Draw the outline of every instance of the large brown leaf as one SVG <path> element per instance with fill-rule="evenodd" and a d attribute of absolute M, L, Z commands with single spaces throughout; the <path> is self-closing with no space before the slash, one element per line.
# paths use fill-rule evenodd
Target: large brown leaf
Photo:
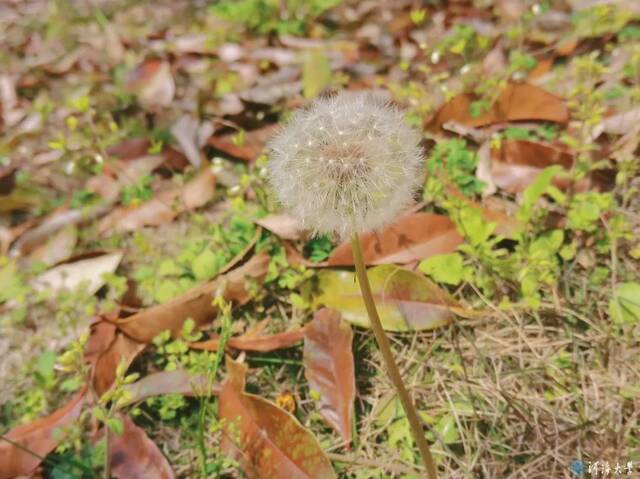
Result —
<path fill-rule="evenodd" d="M 304 328 L 297 328 L 283 332 L 264 336 L 263 332 L 268 323 L 268 320 L 264 320 L 243 334 L 239 336 L 229 338 L 226 345 L 231 348 L 250 351 L 267 352 L 290 347 L 300 341 L 304 338 Z M 190 347 L 201 350 L 216 351 L 219 345 L 219 337 L 213 337 L 205 341 L 191 343 Z"/>
<path fill-rule="evenodd" d="M 352 424 L 354 412 L 354 402 L 356 393 L 354 361 L 352 350 L 352 342 L 353 336 L 351 328 L 348 323 L 342 321 L 340 313 L 334 310 L 323 308 L 316 313 L 314 319 L 305 329 L 304 355 L 303 362 L 310 389 L 319 393 L 320 397 L 320 414 L 341 436 L 348 445 L 352 442 Z"/>
<path fill-rule="evenodd" d="M 296 420 L 294 416 L 272 403 L 260 397 L 244 392 L 246 366 L 227 358 L 228 379 L 224 382 L 220 396 L 218 415 L 223 422 L 224 433 L 222 444 L 223 451 L 236 459 L 248 478 L 289 479 L 293 478 L 322 479 L 335 478 L 330 462 L 315 437 Z"/>
<path fill-rule="evenodd" d="M 64 429 L 72 424 L 80 416 L 87 388 L 83 387 L 67 404 L 50 415 L 13 429 L 5 436 L 11 441 L 19 445 L 18 447 L 0 438 L 0 479 L 9 479 L 17 477 L 30 475 L 41 462 L 40 458 L 45 457 L 58 446 L 65 436 Z"/>
<path fill-rule="evenodd" d="M 109 431 L 109 459 L 111 467 L 111 476 L 117 479 L 171 479 L 175 477 L 169 463 L 153 441 L 147 436 L 143 429 L 135 425 L 129 417 L 122 415 L 118 418 L 123 422 L 123 431 L 122 436 Z"/>
<path fill-rule="evenodd" d="M 217 290 L 222 290 L 226 300 L 238 304 L 245 304 L 250 298 L 250 294 L 245 286 L 245 276 L 261 281 L 266 274 L 270 256 L 263 252 L 256 255 L 243 265 L 206 283 L 196 286 L 178 297 L 166 303 L 148 308 L 124 319 L 115 321 L 118 328 L 129 337 L 141 342 L 149 342 L 162 331 L 169 330 L 174 334 L 179 333 L 185 320 L 189 318 L 193 319 L 198 326 L 214 318 L 218 308 L 211 303 Z"/>
<path fill-rule="evenodd" d="M 474 99 L 470 94 L 464 94 L 458 95 L 442 106 L 439 110 L 428 122 L 426 127 L 434 132 L 440 130 L 443 124 L 452 121 L 468 126 L 477 127 L 510 121 L 531 120 L 546 121 L 560 123 L 566 123 L 569 119 L 569 110 L 562 99 L 535 86 L 525 83 L 509 83 L 502 92 L 497 100 L 487 112 L 475 118 L 470 115 L 470 106 Z"/>
<path fill-rule="evenodd" d="M 414 213 L 403 217 L 378 232 L 367 233 L 360 236 L 365 261 L 368 265 L 396 263 L 404 264 L 436 255 L 455 251 L 458 245 L 462 243 L 463 239 L 456 229 L 455 225 L 448 217 L 429 213 Z M 345 242 L 337 247 L 331 254 L 328 260 L 329 266 L 353 265 L 353 260 L 350 242 Z"/>
<path fill-rule="evenodd" d="M 381 265 L 368 269 L 368 276 L 384 330 L 400 332 L 415 330 L 433 329 L 450 323 L 453 319 L 454 314 L 465 317 L 474 316 L 480 313 L 465 309 L 444 290 L 421 274 L 393 265 Z M 361 327 L 370 327 L 369 318 L 361 294 L 360 289 L 352 271 L 322 270 L 318 274 L 318 292 L 312 297 L 312 306 L 317 307 L 324 305 L 338 310 L 346 321 Z"/>
<path fill-rule="evenodd" d="M 573 162 L 573 156 L 569 151 L 546 144 L 523 140 L 503 140 L 500 150 L 492 150 L 491 169 L 491 174 L 494 184 L 503 190 L 513 193 L 521 192 L 532 183 L 540 172 L 547 167 L 554 165 L 562 165 L 566 170 L 570 168 Z M 566 182 L 556 186 L 567 187 Z"/>

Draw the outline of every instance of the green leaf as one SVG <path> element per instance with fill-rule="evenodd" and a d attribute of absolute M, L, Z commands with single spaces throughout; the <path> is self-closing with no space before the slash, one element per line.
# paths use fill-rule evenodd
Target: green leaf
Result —
<path fill-rule="evenodd" d="M 554 177 L 562 171 L 562 167 L 558 165 L 554 165 L 544 169 L 536 178 L 523 192 L 522 197 L 523 201 L 519 211 L 516 217 L 523 223 L 528 223 L 531 219 L 533 215 L 533 210 L 535 205 L 542 195 L 546 193 L 549 188 Z"/>
<path fill-rule="evenodd" d="M 618 284 L 609 303 L 609 312 L 614 322 L 620 324 L 630 324 L 637 323 L 640 319 L 640 283 L 634 282 Z"/>
<path fill-rule="evenodd" d="M 368 276 L 384 330 L 397 332 L 432 329 L 449 324 L 452 320 L 454 314 L 465 316 L 473 316 L 473 312 L 464 309 L 445 291 L 421 274 L 392 265 L 381 265 L 368 269 Z M 339 310 L 346 321 L 361 327 L 369 327 L 369 320 L 361 294 L 360 289 L 352 271 L 323 270 L 318 273 L 317 294 L 311 298 L 313 308 L 323 305 Z"/>
<path fill-rule="evenodd" d="M 322 49 L 316 48 L 306 52 L 304 56 L 303 70 L 302 74 L 303 90 L 304 97 L 308 99 L 313 98 L 331 83 L 331 70 L 329 62 Z"/>
<path fill-rule="evenodd" d="M 200 281 L 211 279 L 218 272 L 218 259 L 215 253 L 214 253 L 209 249 L 204 249 L 193 261 L 191 266 L 195 278 Z"/>
<path fill-rule="evenodd" d="M 124 431 L 124 425 L 122 421 L 120 419 L 116 418 L 108 418 L 105 423 L 105 426 L 113 432 L 117 434 L 118 435 L 122 435 Z"/>
<path fill-rule="evenodd" d="M 450 284 L 456 286 L 461 283 L 464 278 L 465 270 L 462 256 L 458 253 L 452 253 L 433 256 L 422 261 L 419 265 L 419 269 L 431 277 L 437 282 L 441 283 Z"/>
<path fill-rule="evenodd" d="M 457 425 L 454 417 L 448 414 L 442 417 L 434 427 L 435 431 L 439 434 L 445 444 L 451 444 L 459 442 L 460 437 L 457 429 Z"/>

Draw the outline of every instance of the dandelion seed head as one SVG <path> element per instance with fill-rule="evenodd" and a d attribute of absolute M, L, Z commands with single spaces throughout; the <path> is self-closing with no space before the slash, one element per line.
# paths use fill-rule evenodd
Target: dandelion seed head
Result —
<path fill-rule="evenodd" d="M 343 92 L 331 98 L 321 98 L 313 102 L 309 108 L 296 111 L 289 121 L 269 143 L 269 179 L 281 202 L 303 225 L 317 233 L 337 234 L 340 238 L 377 229 L 392 221 L 398 213 L 410 203 L 421 180 L 423 154 L 420 145 L 420 134 L 404 123 L 401 112 L 368 93 Z"/>

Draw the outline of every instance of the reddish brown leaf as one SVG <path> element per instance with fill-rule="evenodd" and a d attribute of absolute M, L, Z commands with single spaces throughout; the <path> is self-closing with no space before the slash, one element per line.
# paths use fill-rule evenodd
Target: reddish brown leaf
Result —
<path fill-rule="evenodd" d="M 543 90 L 538 87 L 525 83 L 510 83 L 504 90 L 489 111 L 475 118 L 470 115 L 470 106 L 474 99 L 470 94 L 462 94 L 455 97 L 450 101 L 442 106 L 439 110 L 429 121 L 426 127 L 434 132 L 441 129 L 442 125 L 452 120 L 467 126 L 477 127 L 511 121 L 532 120 L 547 121 L 559 123 L 566 123 L 569 118 L 569 111 L 562 99 Z"/>
<path fill-rule="evenodd" d="M 197 325 L 201 325 L 215 317 L 217 309 L 212 303 L 212 299 L 217 290 L 223 288 L 225 300 L 244 305 L 251 297 L 245 286 L 245 277 L 250 277 L 260 281 L 266 276 L 269 260 L 269 256 L 264 252 L 256 255 L 243 265 L 206 283 L 197 286 L 176 298 L 166 303 L 148 308 L 124 319 L 118 320 L 116 323 L 119 329 L 131 338 L 141 342 L 149 342 L 162 331 L 169 330 L 174 334 L 180 331 L 184 322 L 188 318 L 192 318 Z"/>
<path fill-rule="evenodd" d="M 270 335 L 261 335 L 269 320 L 263 320 L 258 324 L 258 328 L 250 330 L 240 336 L 229 338 L 226 344 L 229 347 L 241 350 L 267 352 L 290 347 L 304 338 L 304 328 L 299 328 Z M 219 337 L 213 337 L 206 341 L 190 343 L 190 347 L 196 349 L 214 351 L 218 349 L 219 341 Z"/>
<path fill-rule="evenodd" d="M 130 338 L 117 330 L 115 325 L 108 321 L 103 319 L 92 325 L 90 338 L 85 349 L 85 360 L 91 367 L 91 377 L 96 394 L 101 395 L 109 389 L 113 383 L 117 366 L 122 362 L 129 366 L 146 345 Z"/>
<path fill-rule="evenodd" d="M 157 59 L 148 59 L 141 63 L 129 73 L 126 83 L 127 88 L 136 94 L 141 105 L 145 108 L 151 110 L 170 105 L 173 99 L 175 92 L 175 82 L 171 71 L 171 67 L 168 62 Z"/>
<path fill-rule="evenodd" d="M 360 236 L 365 262 L 373 265 L 378 264 L 399 263 L 404 264 L 417 260 L 421 260 L 434 255 L 453 252 L 463 241 L 454 224 L 448 217 L 427 213 L 414 213 L 403 217 L 380 231 L 368 233 Z M 328 260 L 329 266 L 353 265 L 353 260 L 350 242 L 345 242 L 337 247 L 331 254 Z"/>
<path fill-rule="evenodd" d="M 544 168 L 554 165 L 560 165 L 567 169 L 571 167 L 573 160 L 573 155 L 568 151 L 545 144 L 522 140 L 503 140 L 500 150 L 492 150 L 491 173 L 494 183 L 500 188 L 511 193 L 520 192 L 528 186 Z M 566 186 L 566 184 L 560 184 L 557 186 Z"/>
<path fill-rule="evenodd" d="M 321 479 L 336 478 L 329 461 L 315 437 L 296 420 L 294 416 L 265 399 L 244 392 L 246 366 L 227 358 L 228 379 L 224 383 L 220 394 L 219 415 L 223 423 L 224 432 L 222 444 L 222 450 L 237 460 L 249 479 L 257 478 L 284 479 L 296 478 Z"/>
<path fill-rule="evenodd" d="M 235 133 L 219 136 L 213 136 L 208 140 L 208 144 L 216 149 L 224 152 L 233 157 L 247 161 L 253 161 L 262 151 L 265 144 L 274 132 L 277 127 L 276 125 L 270 125 L 254 130 L 244 133 L 244 141 L 240 144 L 233 140 L 239 136 Z"/>
<path fill-rule="evenodd" d="M 111 475 L 117 479 L 171 479 L 175 477 L 169 463 L 153 441 L 148 437 L 143 429 L 135 425 L 128 416 L 119 416 L 124 428 L 122 436 L 109 431 L 109 459 L 111 467 Z"/>
<path fill-rule="evenodd" d="M 320 414 L 341 436 L 348 445 L 352 441 L 352 424 L 354 412 L 354 403 L 356 391 L 355 380 L 354 360 L 352 350 L 352 342 L 353 336 L 351 328 L 348 323 L 342 321 L 340 313 L 334 310 L 323 308 L 316 313 L 313 321 L 305 328 L 304 359 L 305 375 L 309 383 L 309 388 L 320 393 Z"/>
<path fill-rule="evenodd" d="M 80 415 L 84 401 L 86 390 L 86 386 L 74 396 L 67 404 L 50 415 L 13 429 L 5 435 L 10 441 L 19 445 L 19 448 L 7 441 L 0 439 L 0 479 L 9 479 L 17 477 L 30 475 L 41 462 L 40 458 L 45 457 L 58 446 L 65 436 L 64 429 L 72 424 Z"/>
<path fill-rule="evenodd" d="M 100 395 L 109 390 L 115 379 L 115 372 L 118 365 L 124 361 L 127 369 L 138 355 L 147 345 L 137 341 L 118 331 L 109 347 L 98 357 L 93 370 L 93 382 L 96 393 Z"/>

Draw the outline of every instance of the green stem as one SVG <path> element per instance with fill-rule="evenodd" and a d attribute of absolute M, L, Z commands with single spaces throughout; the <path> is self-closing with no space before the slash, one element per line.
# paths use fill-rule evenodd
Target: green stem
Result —
<path fill-rule="evenodd" d="M 359 238 L 355 233 L 351 241 L 356 273 L 373 332 L 385 363 L 388 374 L 392 381 L 404 409 L 423 462 L 426 468 L 429 479 L 437 479 L 436 467 L 423 431 L 422 425 L 412 401 L 407 391 L 395 361 L 388 339 L 384 330 L 377 311 L 368 278 Z"/>

